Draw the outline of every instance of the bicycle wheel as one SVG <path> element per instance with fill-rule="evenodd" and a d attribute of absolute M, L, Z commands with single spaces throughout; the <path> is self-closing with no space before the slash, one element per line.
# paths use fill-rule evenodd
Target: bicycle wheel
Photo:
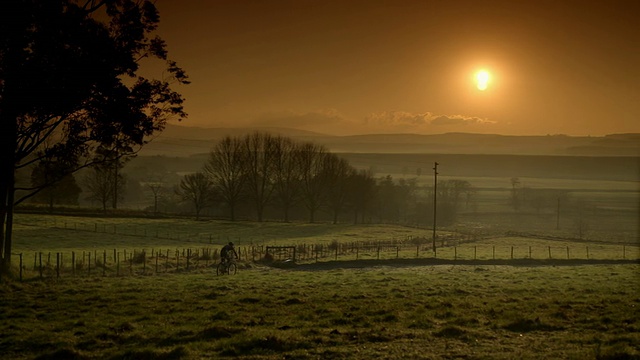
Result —
<path fill-rule="evenodd" d="M 232 263 L 228 265 L 227 271 L 229 275 L 235 275 L 237 271 L 237 265 L 234 263 Z"/>
<path fill-rule="evenodd" d="M 227 273 L 228 268 L 223 263 L 219 263 L 216 268 L 216 271 L 217 275 L 223 275 L 226 273 Z"/>

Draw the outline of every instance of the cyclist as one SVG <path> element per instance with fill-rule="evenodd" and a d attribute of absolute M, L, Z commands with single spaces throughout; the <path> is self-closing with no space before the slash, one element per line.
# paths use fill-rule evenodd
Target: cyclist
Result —
<path fill-rule="evenodd" d="M 220 252 L 221 258 L 221 262 L 224 263 L 228 263 L 232 261 L 233 260 L 238 258 L 238 255 L 235 249 L 233 242 L 230 242 L 224 246 L 221 250 Z"/>

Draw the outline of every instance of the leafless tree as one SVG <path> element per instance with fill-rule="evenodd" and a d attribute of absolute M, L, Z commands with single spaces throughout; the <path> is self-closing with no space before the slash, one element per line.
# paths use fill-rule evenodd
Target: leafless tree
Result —
<path fill-rule="evenodd" d="M 269 202 L 274 189 L 274 160 L 276 141 L 274 137 L 267 133 L 255 133 L 245 136 L 242 142 L 243 146 L 244 159 L 243 163 L 245 166 L 247 197 L 253 202 L 255 209 L 258 221 L 262 221 L 265 207 Z"/>
<path fill-rule="evenodd" d="M 158 212 L 158 202 L 159 198 L 165 190 L 165 184 L 161 176 L 155 176 L 151 178 L 150 177 L 149 181 L 145 182 L 145 186 L 150 190 L 153 196 L 154 200 L 154 217 Z"/>
<path fill-rule="evenodd" d="M 214 185 L 203 172 L 198 172 L 192 174 L 186 175 L 181 181 L 178 188 L 178 195 L 185 201 L 190 201 L 194 206 L 196 214 L 196 220 L 199 220 L 200 214 L 203 209 L 212 205 L 214 201 Z"/>
<path fill-rule="evenodd" d="M 301 148 L 290 139 L 282 137 L 275 137 L 273 150 L 274 154 L 273 163 L 274 198 L 283 213 L 283 221 L 289 222 L 289 211 L 298 199 L 300 182 L 301 178 L 300 168 Z"/>
<path fill-rule="evenodd" d="M 348 198 L 348 193 L 350 189 L 349 183 L 351 176 L 355 173 L 355 169 L 351 167 L 347 161 L 332 154 L 329 154 L 326 158 L 323 177 L 325 180 L 327 199 L 327 203 L 333 214 L 333 223 L 337 224 L 339 215 L 344 209 L 347 204 Z"/>
<path fill-rule="evenodd" d="M 90 168 L 89 172 L 83 177 L 83 183 L 87 191 L 87 200 L 96 201 L 101 204 L 103 211 L 107 211 L 107 207 L 112 201 L 112 199 L 115 195 L 114 191 L 115 185 L 113 169 L 109 166 L 96 165 Z"/>
<path fill-rule="evenodd" d="M 300 168 L 301 172 L 300 193 L 302 202 L 309 212 L 309 222 L 314 222 L 316 212 L 320 209 L 323 204 L 325 189 L 326 189 L 323 176 L 325 173 L 324 168 L 328 155 L 327 151 L 322 146 L 310 143 L 301 144 L 300 151 Z"/>
<path fill-rule="evenodd" d="M 245 157 L 243 151 L 243 145 L 240 139 L 227 136 L 217 143 L 210 153 L 209 159 L 205 165 L 204 173 L 213 184 L 223 203 L 228 206 L 231 220 L 235 221 L 236 209 L 243 196 L 243 189 L 246 181 L 245 164 Z"/>

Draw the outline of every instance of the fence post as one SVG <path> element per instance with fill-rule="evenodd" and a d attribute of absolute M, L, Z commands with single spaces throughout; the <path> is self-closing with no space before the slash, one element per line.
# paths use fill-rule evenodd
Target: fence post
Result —
<path fill-rule="evenodd" d="M 589 260 L 589 248 L 590 247 L 586 246 L 586 252 L 587 260 Z"/>
<path fill-rule="evenodd" d="M 626 245 L 623 245 L 623 259 L 626 259 Z"/>
<path fill-rule="evenodd" d="M 457 259 L 457 246 L 454 246 L 454 261 L 458 260 Z"/>
<path fill-rule="evenodd" d="M 512 245 L 511 248 L 510 258 L 513 260 L 514 248 Z"/>
<path fill-rule="evenodd" d="M 567 259 L 570 259 L 570 255 L 569 246 L 567 246 L 566 249 Z"/>
<path fill-rule="evenodd" d="M 190 261 L 191 249 L 189 249 L 191 248 L 187 249 L 186 268 L 187 272 L 190 268 Z"/>
<path fill-rule="evenodd" d="M 87 260 L 88 268 L 88 274 L 90 277 L 91 263 L 91 253 L 89 250 L 88 255 L 88 262 Z"/>
<path fill-rule="evenodd" d="M 495 259 L 495 244 L 492 248 L 492 254 L 493 254 L 492 256 L 494 261 Z"/>
<path fill-rule="evenodd" d="M 120 261 L 120 257 L 118 252 L 116 255 L 117 256 L 116 265 L 116 276 L 119 276 Z"/>
<path fill-rule="evenodd" d="M 60 252 L 56 253 L 56 277 L 59 278 L 60 276 Z"/>
<path fill-rule="evenodd" d="M 169 253 L 169 248 L 167 251 L 167 255 L 165 261 L 165 271 L 169 270 L 168 269 Z"/>
<path fill-rule="evenodd" d="M 529 252 L 528 250 L 529 258 L 530 260 L 532 257 L 532 248 L 533 247 L 529 246 Z"/>
<path fill-rule="evenodd" d="M 396 246 L 396 259 L 400 258 L 399 257 L 399 246 Z"/>
<path fill-rule="evenodd" d="M 42 254 L 40 251 L 39 256 L 39 273 L 41 280 L 43 276 L 42 265 Z"/>
<path fill-rule="evenodd" d="M 75 276 L 76 268 L 76 262 L 75 255 L 75 251 L 72 251 L 72 275 Z"/>
<path fill-rule="evenodd" d="M 548 246 L 548 251 L 549 259 L 553 258 L 552 257 L 551 252 L 551 246 Z"/>
<path fill-rule="evenodd" d="M 146 273 L 146 252 L 144 249 L 142 254 L 143 262 L 143 273 Z"/>
<path fill-rule="evenodd" d="M 477 246 L 474 246 L 474 260 L 478 259 L 477 258 Z"/>

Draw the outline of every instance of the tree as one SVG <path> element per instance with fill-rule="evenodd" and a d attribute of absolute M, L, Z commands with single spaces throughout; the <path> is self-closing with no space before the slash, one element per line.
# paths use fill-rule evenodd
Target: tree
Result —
<path fill-rule="evenodd" d="M 349 178 L 349 189 L 348 194 L 350 203 L 354 213 L 354 224 L 357 224 L 359 216 L 363 217 L 360 222 L 364 222 L 364 215 L 370 204 L 376 195 L 375 180 L 370 172 L 366 170 L 361 170 L 358 172 L 352 173 Z"/>
<path fill-rule="evenodd" d="M 244 164 L 245 158 L 243 151 L 243 145 L 241 140 L 237 138 L 232 138 L 227 136 L 218 143 L 216 145 L 210 153 L 209 157 L 204 169 L 205 174 L 213 184 L 223 203 L 228 206 L 230 213 L 230 219 L 235 222 L 236 209 L 243 197 L 244 184 L 246 180 L 245 171 L 246 168 Z"/>
<path fill-rule="evenodd" d="M 87 191 L 87 200 L 96 201 L 101 205 L 103 211 L 106 212 L 109 204 L 112 203 L 112 199 L 115 195 L 114 189 L 115 187 L 114 173 L 109 166 L 102 166 L 98 165 L 92 166 L 89 172 L 85 176 L 83 180 L 84 185 Z"/>
<path fill-rule="evenodd" d="M 186 74 L 172 61 L 168 61 L 164 40 L 152 34 L 159 22 L 159 15 L 152 1 L 122 0 L 63 0 L 53 1 L 17 0 L 0 4 L 0 133 L 4 137 L 0 143 L 0 232 L 2 268 L 7 269 L 11 259 L 12 237 L 14 206 L 35 195 L 45 187 L 19 183 L 15 175 L 17 170 L 30 167 L 42 160 L 65 158 L 70 165 L 66 172 L 71 173 L 101 159 L 93 157 L 97 147 L 118 151 L 118 157 L 134 153 L 153 132 L 162 130 L 169 116 L 185 117 L 182 96 L 171 89 L 171 82 L 188 83 Z M 170 78 L 149 80 L 138 73 L 144 59 L 154 59 L 167 62 L 165 66 Z"/>
<path fill-rule="evenodd" d="M 332 154 L 329 154 L 326 159 L 324 167 L 324 175 L 327 197 L 328 206 L 333 213 L 333 223 L 337 224 L 339 215 L 343 210 L 347 203 L 348 199 L 349 184 L 350 178 L 355 171 L 349 164 L 347 161 Z"/>
<path fill-rule="evenodd" d="M 309 222 L 313 223 L 315 220 L 315 214 L 323 204 L 325 192 L 326 189 L 323 176 L 325 173 L 324 169 L 328 154 L 324 147 L 310 143 L 301 144 L 300 151 L 300 168 L 301 172 L 300 191 L 301 199 L 309 213 Z"/>
<path fill-rule="evenodd" d="M 186 175 L 181 181 L 178 188 L 178 193 L 184 201 L 190 201 L 194 206 L 196 214 L 196 220 L 199 220 L 200 213 L 203 209 L 212 205 L 214 201 L 214 185 L 203 172 L 197 172 L 197 173 Z"/>
<path fill-rule="evenodd" d="M 291 208 L 299 198 L 299 189 L 301 178 L 300 167 L 301 151 L 300 146 L 294 143 L 291 139 L 277 136 L 274 140 L 273 178 L 274 184 L 274 198 L 281 210 L 283 215 L 283 221 L 289 222 L 289 212 Z"/>
<path fill-rule="evenodd" d="M 242 142 L 243 146 L 244 159 L 243 163 L 245 166 L 247 196 L 254 204 L 258 221 L 262 221 L 265 208 L 269 201 L 274 190 L 273 184 L 274 152 L 276 144 L 274 137 L 267 133 L 260 133 L 256 132 L 245 137 Z"/>
<path fill-rule="evenodd" d="M 151 191 L 154 199 L 153 202 L 154 200 L 153 210 L 154 216 L 157 216 L 158 210 L 158 201 L 164 190 L 164 180 L 163 182 L 161 178 L 159 179 L 152 179 L 151 181 L 145 182 L 145 186 Z"/>
<path fill-rule="evenodd" d="M 34 202 L 43 203 L 48 204 L 49 211 L 53 211 L 53 206 L 57 204 L 77 205 L 79 196 L 82 191 L 78 185 L 73 174 L 65 174 L 64 168 L 60 170 L 60 166 L 65 166 L 57 162 L 53 162 L 48 161 L 39 163 L 33 169 L 31 176 L 31 183 L 33 187 L 38 187 L 42 186 L 44 189 L 33 197 Z M 63 175 L 56 175 L 61 172 Z"/>

